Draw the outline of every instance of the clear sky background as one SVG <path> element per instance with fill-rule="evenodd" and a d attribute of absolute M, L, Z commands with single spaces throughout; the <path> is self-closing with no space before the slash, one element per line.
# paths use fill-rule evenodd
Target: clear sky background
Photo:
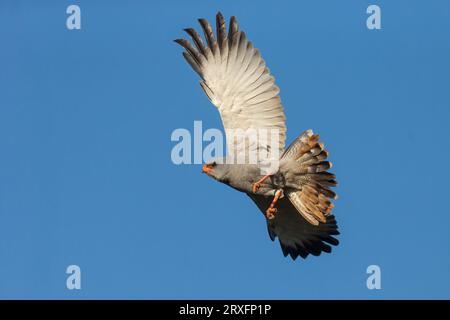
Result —
<path fill-rule="evenodd" d="M 449 184 L 450 128 L 450 3 L 446 1 L 77 1 L 5 1 L 0 1 L 0 298 L 370 298 L 450 298 L 450 233 Z M 171 41 L 183 35 L 182 28 L 198 25 L 196 18 L 205 17 L 212 21 L 220 9 L 226 18 L 236 14 L 241 28 L 261 52 L 281 89 L 281 97 L 286 110 L 289 142 L 308 127 L 321 134 L 328 147 L 340 183 L 335 211 L 340 228 L 340 245 L 330 254 L 294 261 L 283 257 L 279 245 L 269 240 L 263 216 L 249 198 L 200 174 L 201 165 L 174 165 L 170 159 L 172 131 L 177 128 L 193 129 L 194 120 L 202 120 L 204 128 L 221 128 L 219 116 L 198 85 L 198 77 L 183 60 L 180 47 Z M 73 264 L 81 266 L 83 289 L 70 291 L 66 288 L 66 266 Z M 66 27 L 66 7 L 73 3 L 81 6 L 82 30 L 69 31 Z M 374 31 L 366 29 L 367 5 L 379 4 L 382 11 L 382 30 Z M 366 267 L 373 264 L 381 266 L 382 290 L 366 289 Z"/>

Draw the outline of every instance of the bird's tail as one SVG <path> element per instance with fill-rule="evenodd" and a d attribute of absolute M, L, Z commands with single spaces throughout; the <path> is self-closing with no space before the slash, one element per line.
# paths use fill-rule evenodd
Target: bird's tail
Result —
<path fill-rule="evenodd" d="M 329 188 L 337 185 L 334 174 L 327 172 L 332 166 L 331 162 L 327 161 L 328 153 L 324 148 L 324 144 L 319 141 L 319 135 L 314 134 L 312 130 L 307 130 L 296 139 L 282 155 L 282 159 L 288 160 L 295 165 L 290 165 L 293 174 L 291 180 L 286 182 L 288 188 L 287 192 L 288 198 L 304 218 L 313 225 L 318 225 L 319 222 L 326 223 L 326 217 L 330 216 L 332 210 L 334 206 L 331 200 L 337 198 L 336 193 Z"/>

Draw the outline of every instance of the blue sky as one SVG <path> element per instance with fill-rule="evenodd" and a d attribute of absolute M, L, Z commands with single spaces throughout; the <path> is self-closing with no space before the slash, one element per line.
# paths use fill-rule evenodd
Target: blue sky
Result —
<path fill-rule="evenodd" d="M 450 213 L 448 207 L 450 174 L 445 164 L 450 156 L 450 43 L 449 38 L 450 4 L 446 1 L 202 1 L 1 1 L 0 12 L 0 298 L 266 298 L 283 299 L 334 298 L 450 298 Z M 243 30 L 261 52 L 281 89 L 281 97 L 286 110 L 289 142 L 308 127 L 321 134 L 328 147 L 340 183 L 335 211 L 341 231 L 340 244 L 331 254 L 294 261 L 283 257 L 278 244 L 269 241 L 263 216 L 247 197 L 200 174 L 200 165 L 174 165 L 170 159 L 172 130 L 180 127 L 192 130 L 195 120 L 202 120 L 204 128 L 221 128 L 219 116 L 198 85 L 198 78 L 181 57 L 181 49 L 171 41 L 181 36 L 183 27 L 197 26 L 197 17 L 212 19 L 219 9 L 228 18 L 235 14 Z M 82 271 L 82 290 L 66 289 L 66 266 L 78 264 Z M 66 7 L 78 3 L 82 13 L 82 30 L 66 29 Z M 366 29 L 367 5 L 378 4 L 382 11 L 382 30 Z M 381 266 L 382 290 L 366 289 L 366 267 L 373 264 Z"/>

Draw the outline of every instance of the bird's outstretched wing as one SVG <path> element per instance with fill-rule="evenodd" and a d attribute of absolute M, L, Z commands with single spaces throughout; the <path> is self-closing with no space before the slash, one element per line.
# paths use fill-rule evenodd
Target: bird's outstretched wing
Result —
<path fill-rule="evenodd" d="M 332 236 L 340 234 L 333 214 L 326 217 L 326 223 L 322 223 L 317 226 L 311 224 L 300 214 L 292 203 L 287 197 L 282 197 L 277 204 L 277 213 L 274 219 L 267 220 L 268 231 L 270 237 L 273 241 L 278 237 L 284 256 L 290 255 L 294 260 L 299 256 L 305 258 L 310 254 L 317 256 L 324 252 L 331 253 L 331 245 L 337 246 L 340 242 Z M 264 213 L 270 204 L 271 199 L 260 195 L 252 194 L 248 194 L 258 207 Z"/>
<path fill-rule="evenodd" d="M 206 41 L 206 45 L 198 32 L 191 28 L 185 29 L 192 39 L 193 45 L 185 39 L 177 39 L 176 42 L 185 48 L 183 55 L 189 64 L 201 77 L 200 85 L 210 100 L 219 110 L 225 131 L 229 153 L 236 154 L 243 152 L 250 152 L 256 149 L 260 152 L 265 150 L 269 153 L 276 148 L 280 156 L 284 150 L 286 129 L 284 111 L 278 94 L 279 90 L 274 81 L 259 52 L 246 37 L 244 32 L 238 30 L 238 24 L 236 18 L 231 16 L 228 33 L 227 33 L 225 21 L 220 11 L 216 16 L 217 32 L 216 37 L 210 24 L 206 19 L 199 19 Z M 255 142 L 253 138 L 249 140 L 247 136 L 255 134 L 255 130 L 262 132 L 268 132 L 266 136 Z"/>

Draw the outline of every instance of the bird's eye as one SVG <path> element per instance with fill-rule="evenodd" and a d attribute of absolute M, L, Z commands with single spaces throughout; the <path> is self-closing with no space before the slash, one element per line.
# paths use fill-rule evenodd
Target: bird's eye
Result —
<path fill-rule="evenodd" d="M 209 168 L 212 168 L 216 166 L 216 162 L 209 162 L 211 163 L 207 163 L 205 166 Z"/>
<path fill-rule="evenodd" d="M 206 166 L 211 168 L 216 166 L 216 162 L 215 161 L 207 164 L 206 165 Z"/>

